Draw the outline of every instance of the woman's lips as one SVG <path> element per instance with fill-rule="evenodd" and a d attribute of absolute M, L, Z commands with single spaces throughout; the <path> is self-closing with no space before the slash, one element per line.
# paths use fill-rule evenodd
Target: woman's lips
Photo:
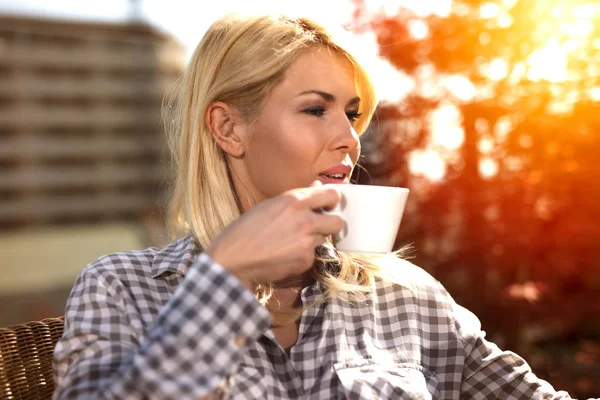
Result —
<path fill-rule="evenodd" d="M 352 170 L 352 166 L 342 162 L 341 164 L 334 165 L 327 169 L 323 171 L 319 172 L 319 180 L 324 184 L 348 184 L 349 180 Z"/>
<path fill-rule="evenodd" d="M 323 184 L 349 184 L 349 179 L 345 174 L 343 178 L 335 178 L 324 175 L 319 175 L 318 178 Z"/>

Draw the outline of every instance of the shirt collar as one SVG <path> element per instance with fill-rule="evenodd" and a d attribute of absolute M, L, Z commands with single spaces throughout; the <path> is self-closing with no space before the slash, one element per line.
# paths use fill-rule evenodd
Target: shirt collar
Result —
<path fill-rule="evenodd" d="M 152 264 L 152 278 L 156 278 L 166 272 L 171 272 L 181 275 L 185 275 L 189 267 L 195 259 L 197 255 L 200 251 L 192 234 L 188 234 L 163 248 L 155 255 Z"/>

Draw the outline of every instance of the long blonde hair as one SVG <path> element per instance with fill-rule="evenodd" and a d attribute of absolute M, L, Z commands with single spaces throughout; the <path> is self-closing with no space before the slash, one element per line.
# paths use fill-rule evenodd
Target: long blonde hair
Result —
<path fill-rule="evenodd" d="M 256 118 L 266 97 L 272 88 L 282 81 L 285 71 L 305 50 L 319 46 L 327 48 L 346 59 L 353 70 L 357 94 L 361 99 L 359 111 L 361 115 L 354 124 L 359 136 L 366 130 L 377 104 L 374 87 L 366 72 L 354 57 L 341 47 L 323 27 L 308 19 L 279 16 L 263 16 L 257 17 L 228 15 L 213 23 L 196 49 L 173 95 L 165 100 L 163 117 L 173 161 L 175 179 L 168 211 L 168 218 L 172 232 L 176 235 L 192 232 L 201 248 L 206 248 L 224 228 L 240 216 L 241 212 L 232 181 L 226 155 L 216 142 L 205 124 L 205 111 L 210 103 L 220 101 L 230 104 L 248 121 Z M 373 277 L 383 275 L 379 263 L 368 257 L 338 253 L 329 245 L 330 252 L 319 250 L 316 255 L 321 267 L 312 269 L 313 277 L 324 285 L 325 297 L 369 292 Z M 256 288 L 257 297 L 276 315 L 278 306 L 267 303 L 273 290 L 266 284 Z"/>

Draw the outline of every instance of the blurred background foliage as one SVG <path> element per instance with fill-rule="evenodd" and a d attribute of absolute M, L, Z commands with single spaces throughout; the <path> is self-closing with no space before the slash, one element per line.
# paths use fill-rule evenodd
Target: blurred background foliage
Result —
<path fill-rule="evenodd" d="M 353 29 L 375 33 L 381 55 L 416 84 L 410 94 L 401 104 L 384 103 L 379 107 L 372 134 L 363 136 L 363 168 L 354 178 L 359 182 L 409 187 L 411 192 L 397 244 L 414 243 L 414 262 L 433 273 L 459 302 L 477 314 L 490 339 L 526 358 L 537 374 L 577 397 L 597 396 L 600 385 L 600 233 L 600 162 L 600 3 L 591 0 L 528 0 L 512 1 L 454 0 L 448 14 L 421 16 L 404 7 L 393 13 L 369 9 L 362 0 L 356 0 Z M 439 115 L 447 116 L 440 127 Z"/>

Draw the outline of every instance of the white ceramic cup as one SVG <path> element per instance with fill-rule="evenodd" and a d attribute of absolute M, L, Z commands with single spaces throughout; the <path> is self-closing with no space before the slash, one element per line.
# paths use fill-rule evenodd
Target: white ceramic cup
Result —
<path fill-rule="evenodd" d="M 410 189 L 396 187 L 344 184 L 334 184 L 335 188 L 342 194 L 342 199 L 333 210 L 323 212 L 329 214 L 338 215 L 344 220 L 344 225 L 341 231 L 333 237 L 333 243 L 337 250 L 347 252 L 384 254 L 392 251 Z"/>

